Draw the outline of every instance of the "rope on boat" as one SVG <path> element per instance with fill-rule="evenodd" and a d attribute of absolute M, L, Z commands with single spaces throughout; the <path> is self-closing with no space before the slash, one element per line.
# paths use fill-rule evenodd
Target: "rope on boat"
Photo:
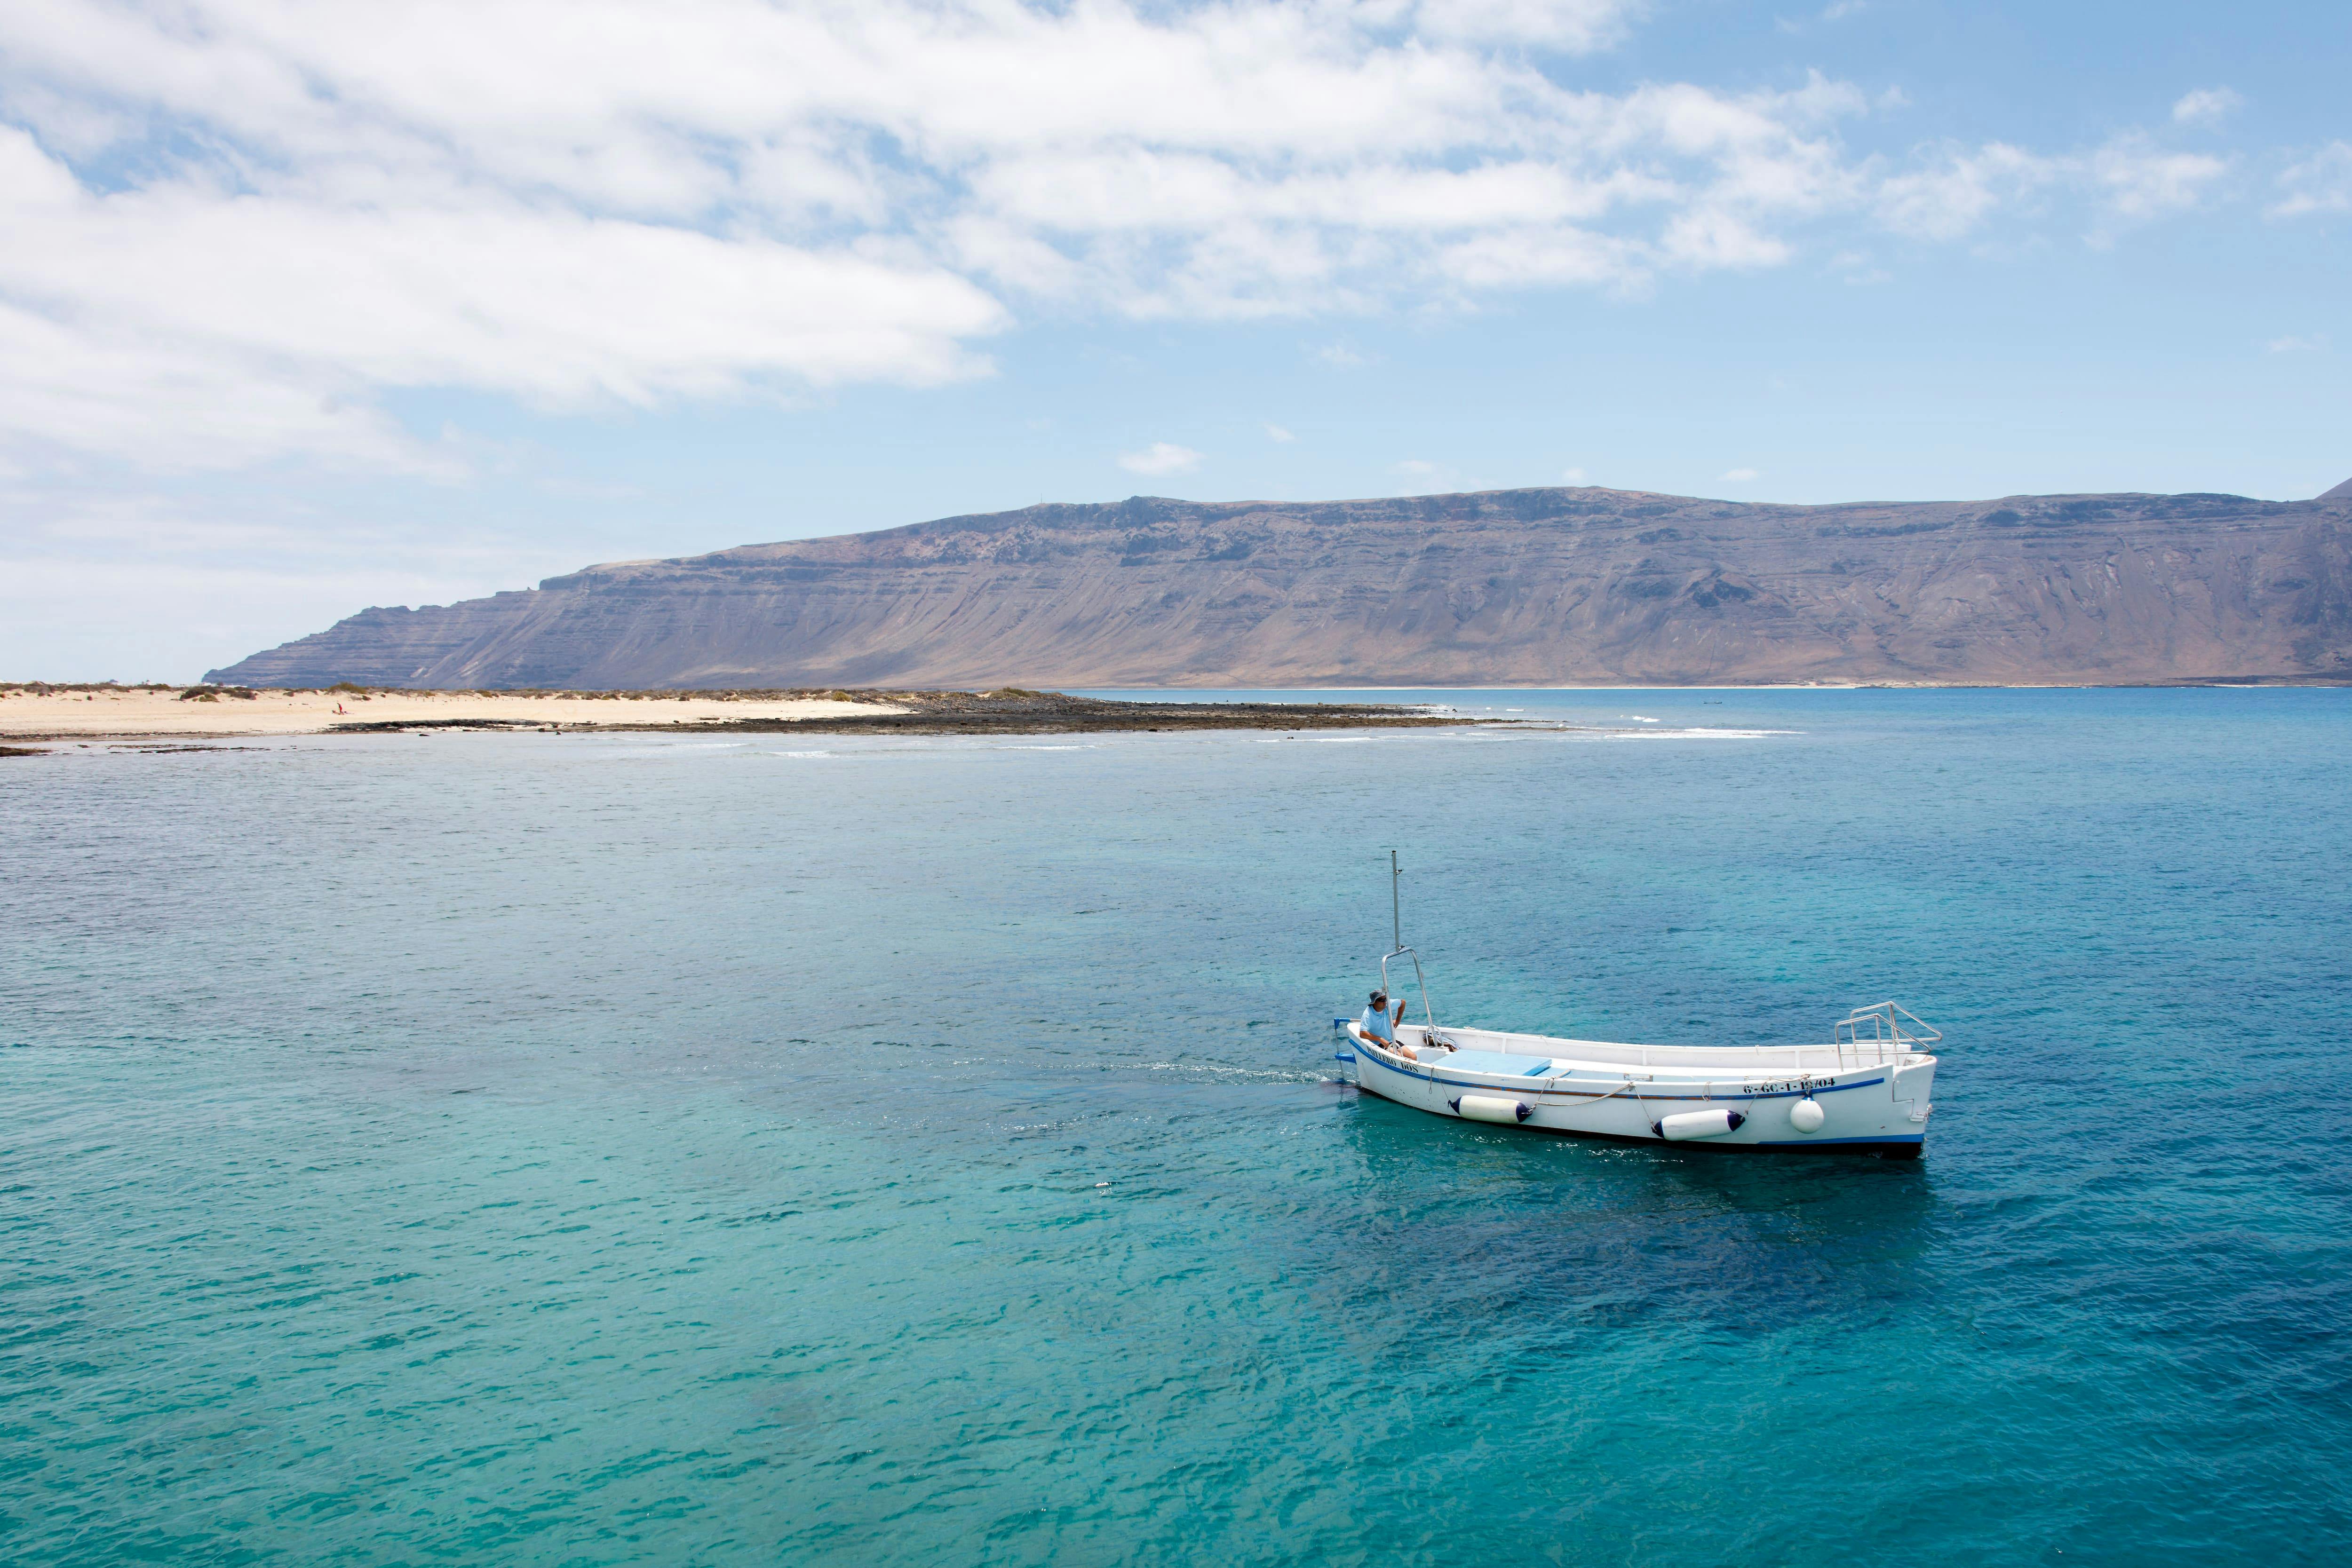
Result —
<path fill-rule="evenodd" d="M 1595 1103 L 1621 1093 L 1633 1086 L 1632 1080 L 1627 1080 L 1618 1083 L 1603 1092 L 1586 1095 L 1587 1103 Z M 1559 1093 L 1580 1093 L 1584 1092 L 1565 1088 L 1548 1088 L 1536 1091 L 1539 1102 L 1546 1094 Z"/>
<path fill-rule="evenodd" d="M 1579 1095 L 1586 1107 L 1632 1091 L 1644 1118 L 1655 1134 L 1658 1124 L 1648 1113 L 1646 1099 L 1636 1082 L 1629 1076 L 1600 1093 L 1589 1092 L 1560 1084 L 1559 1080 L 1545 1080 L 1549 1086 L 1536 1089 L 1533 1096 L 1539 1105 L 1550 1095 Z M 1350 1028 L 1352 1033 L 1361 1033 L 1364 1042 L 1383 1046 L 1412 1068 L 1423 1066 L 1417 1058 L 1406 1055 L 1401 1049 L 1402 1041 L 1386 1041 Z M 1435 1036 L 1433 1031 L 1424 1030 L 1423 1045 L 1438 1044 L 1450 1052 L 1460 1050 L 1454 1042 Z M 1706 1082 L 1704 1098 L 1712 1101 L 1714 1081 Z M 1648 1050 L 1643 1051 L 1645 1067 Z"/>

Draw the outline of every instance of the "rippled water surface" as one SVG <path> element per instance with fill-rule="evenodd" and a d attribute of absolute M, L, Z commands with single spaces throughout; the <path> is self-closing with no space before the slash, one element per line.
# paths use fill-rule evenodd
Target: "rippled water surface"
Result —
<path fill-rule="evenodd" d="M 0 1557 L 24 1563 L 2338 1563 L 2352 1555 L 2352 1208 L 2344 1153 L 2352 1125 L 2352 692 L 1443 694 L 1463 709 L 1610 725 L 1623 734 L 1134 735 L 1013 741 L 539 736 L 313 740 L 168 754 L 97 747 L 0 764 Z M 1745 1043 L 1820 1039 L 1849 1007 L 1894 995 L 1947 1032 L 1927 1155 L 1916 1164 L 1597 1145 L 1430 1119 L 1337 1084 L 1330 1019 L 1359 1008 L 1390 927 L 1385 851 L 1395 845 L 1443 1019 L 1559 1033 Z"/>

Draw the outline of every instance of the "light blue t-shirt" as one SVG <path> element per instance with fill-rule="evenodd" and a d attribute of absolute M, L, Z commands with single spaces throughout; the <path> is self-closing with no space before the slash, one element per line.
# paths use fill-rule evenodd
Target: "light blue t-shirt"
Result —
<path fill-rule="evenodd" d="M 1367 1033 L 1384 1041 L 1393 1043 L 1393 1036 L 1390 1015 L 1385 1009 L 1368 1006 L 1359 1022 L 1361 1029 Z"/>

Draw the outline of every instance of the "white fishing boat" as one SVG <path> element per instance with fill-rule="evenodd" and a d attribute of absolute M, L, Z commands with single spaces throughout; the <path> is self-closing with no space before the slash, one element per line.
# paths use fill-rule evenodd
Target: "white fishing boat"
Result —
<path fill-rule="evenodd" d="M 1923 1151 L 1937 1059 L 1924 1049 L 1941 1040 L 1940 1033 L 1891 1000 L 1858 1008 L 1834 1024 L 1826 1043 L 1755 1047 L 1632 1044 L 1437 1025 L 1417 953 L 1402 944 L 1400 919 L 1396 946 L 1381 959 L 1381 995 L 1394 998 L 1407 962 L 1423 1019 L 1391 1024 L 1392 1041 L 1374 1035 L 1359 1021 L 1335 1020 L 1351 1044 L 1339 1054 L 1360 1089 L 1434 1114 L 1539 1132 L 1646 1143 L 1860 1154 L 1916 1159 Z"/>

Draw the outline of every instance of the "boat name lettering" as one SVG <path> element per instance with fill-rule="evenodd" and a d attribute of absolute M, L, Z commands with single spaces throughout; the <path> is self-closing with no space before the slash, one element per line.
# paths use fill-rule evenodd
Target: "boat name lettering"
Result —
<path fill-rule="evenodd" d="M 1774 1094 L 1789 1092 L 1810 1092 L 1818 1088 L 1830 1087 L 1834 1080 L 1806 1075 L 1801 1077 L 1774 1081 L 1743 1082 L 1743 1092 L 1749 1094 Z"/>

